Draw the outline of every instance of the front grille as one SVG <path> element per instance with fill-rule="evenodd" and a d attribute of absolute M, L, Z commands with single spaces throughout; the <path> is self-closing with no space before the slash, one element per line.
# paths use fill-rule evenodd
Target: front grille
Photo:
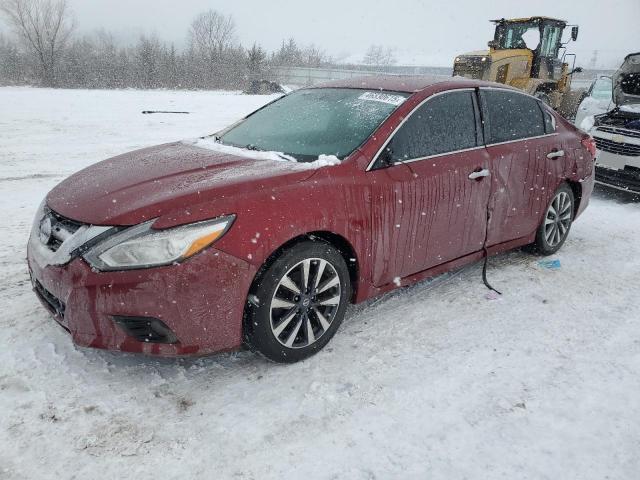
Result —
<path fill-rule="evenodd" d="M 49 308 L 53 314 L 57 315 L 62 319 L 64 319 L 65 311 L 65 304 L 42 286 L 42 285 L 39 281 L 35 280 L 34 287 L 37 294 Z"/>
<path fill-rule="evenodd" d="M 40 233 L 42 233 L 44 223 L 49 221 L 50 227 L 50 235 L 40 235 L 41 242 L 47 246 L 51 251 L 56 252 L 65 240 L 74 234 L 83 224 L 67 218 L 49 209 L 40 223 Z"/>
<path fill-rule="evenodd" d="M 596 144 L 597 148 L 604 151 L 611 153 L 625 156 L 629 156 L 633 157 L 640 156 L 640 145 L 631 144 L 627 143 L 619 143 L 611 140 L 598 137 L 594 137 Z"/>
<path fill-rule="evenodd" d="M 635 138 L 640 138 L 640 131 L 636 131 L 606 126 L 599 126 L 596 130 L 614 134 L 624 135 L 625 136 Z"/>

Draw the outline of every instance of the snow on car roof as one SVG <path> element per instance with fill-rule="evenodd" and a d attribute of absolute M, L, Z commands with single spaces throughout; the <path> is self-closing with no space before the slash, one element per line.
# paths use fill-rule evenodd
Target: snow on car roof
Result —
<path fill-rule="evenodd" d="M 448 78 L 439 76 L 420 76 L 398 75 L 371 75 L 335 80 L 313 86 L 316 88 L 324 88 L 328 87 L 337 88 L 353 88 L 377 90 L 385 90 L 412 93 L 423 89 L 436 83 L 451 80 Z"/>
<path fill-rule="evenodd" d="M 399 92 L 414 93 L 436 84 L 444 84 L 457 88 L 487 86 L 516 90 L 512 87 L 502 84 L 477 80 L 473 80 L 461 77 L 453 77 L 418 75 L 372 75 L 370 76 L 362 76 L 331 81 L 315 85 L 308 88 L 350 88 L 393 91 Z"/>

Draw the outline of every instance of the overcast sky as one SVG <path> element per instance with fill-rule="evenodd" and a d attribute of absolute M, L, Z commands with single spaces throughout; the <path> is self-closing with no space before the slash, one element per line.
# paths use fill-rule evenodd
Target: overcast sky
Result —
<path fill-rule="evenodd" d="M 335 58 L 359 59 L 371 44 L 381 44 L 395 48 L 399 63 L 441 65 L 450 65 L 456 54 L 485 47 L 493 32 L 489 19 L 541 15 L 557 17 L 580 25 L 579 40 L 568 48 L 579 55 L 579 64 L 589 66 L 594 50 L 598 50 L 598 63 L 608 67 L 617 66 L 626 53 L 640 50 L 640 0 L 534 0 L 518 2 L 511 0 L 437 0 L 403 0 L 387 1 L 357 0 L 324 0 L 316 2 L 273 0 L 248 1 L 232 0 L 70 0 L 80 33 L 102 28 L 111 31 L 128 40 L 142 33 L 153 33 L 178 45 L 184 44 L 189 23 L 196 14 L 212 8 L 233 16 L 236 22 L 238 39 L 245 47 L 256 41 L 269 50 L 277 49 L 283 38 L 293 37 L 301 44 L 315 43 Z"/>

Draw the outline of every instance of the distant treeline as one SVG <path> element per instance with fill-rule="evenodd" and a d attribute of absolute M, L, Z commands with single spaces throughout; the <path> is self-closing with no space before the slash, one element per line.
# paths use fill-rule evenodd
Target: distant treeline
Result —
<path fill-rule="evenodd" d="M 13 28 L 5 33 L 0 32 L 0 85 L 32 85 L 68 88 L 133 88 L 236 89 L 245 87 L 249 81 L 269 77 L 270 70 L 279 66 L 299 66 L 318 67 L 330 63 L 331 59 L 321 50 L 313 45 L 299 46 L 293 38 L 283 42 L 279 50 L 269 53 L 256 44 L 247 49 L 236 40 L 234 20 L 216 11 L 207 11 L 197 16 L 186 33 L 187 43 L 185 48 L 179 49 L 154 35 L 143 35 L 133 45 L 122 45 L 107 31 L 79 37 L 74 34 L 73 22 L 63 0 L 55 2 L 40 0 L 0 0 L 0 12 Z"/>
<path fill-rule="evenodd" d="M 197 49 L 189 48 L 181 51 L 154 36 L 142 36 L 135 45 L 120 47 L 109 34 L 100 33 L 72 41 L 56 62 L 53 82 L 42 76 L 40 64 L 5 36 L 0 36 L 0 85 L 31 85 L 67 88 L 136 88 L 233 89 L 242 88 L 249 80 L 269 77 L 271 69 L 278 66 L 305 66 L 316 67 L 328 64 L 328 59 L 318 54 L 313 47 L 298 48 L 294 40 L 290 40 L 278 51 L 269 55 L 260 47 L 256 45 L 249 49 L 238 46 L 230 47 L 213 56 L 203 56 Z"/>

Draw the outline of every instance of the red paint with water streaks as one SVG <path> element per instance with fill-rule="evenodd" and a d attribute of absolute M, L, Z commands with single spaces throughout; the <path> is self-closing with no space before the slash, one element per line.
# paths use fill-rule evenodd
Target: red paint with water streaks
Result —
<path fill-rule="evenodd" d="M 228 155 L 181 143 L 157 146 L 114 157 L 75 174 L 53 189 L 47 197 L 47 206 L 67 218 L 94 225 L 134 225 L 156 217 L 154 228 L 160 229 L 230 214 L 237 215 L 231 230 L 213 246 L 179 265 L 122 272 L 94 272 L 81 257 L 62 267 L 38 265 L 31 254 L 28 261 L 33 277 L 66 305 L 64 324 L 79 345 L 163 355 L 188 355 L 235 349 L 241 346 L 243 315 L 249 289 L 257 271 L 277 249 L 298 238 L 314 234 L 336 243 L 356 268 L 353 301 L 359 302 L 396 288 L 480 259 L 485 242 L 490 254 L 531 243 L 553 193 L 563 181 L 571 182 L 579 196 L 577 215 L 586 208 L 593 186 L 593 158 L 581 142 L 586 136 L 555 113 L 556 134 L 499 144 L 378 169 L 368 169 L 385 142 L 412 110 L 432 95 L 449 90 L 508 87 L 467 80 L 439 82 L 419 77 L 369 77 L 329 83 L 334 88 L 365 88 L 407 92 L 412 94 L 361 146 L 339 165 L 310 170 L 285 162 L 267 162 Z M 177 335 L 179 342 L 171 345 L 140 343 L 125 335 L 113 322 L 113 315 L 150 316 L 162 319 Z M 480 180 L 469 180 L 468 173 L 487 168 L 492 174 Z M 547 153 L 562 149 L 566 156 L 549 160 Z"/>

